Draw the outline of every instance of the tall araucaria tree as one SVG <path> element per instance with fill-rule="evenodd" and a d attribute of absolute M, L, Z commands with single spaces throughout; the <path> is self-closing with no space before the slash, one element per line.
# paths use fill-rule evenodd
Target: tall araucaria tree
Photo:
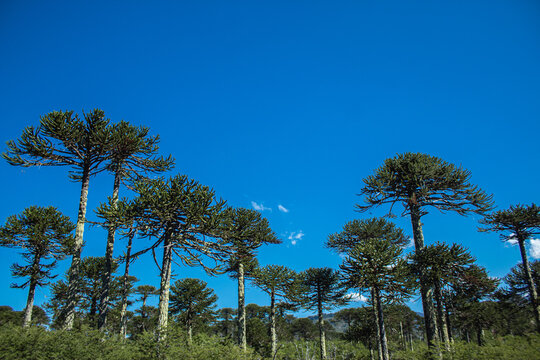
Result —
<path fill-rule="evenodd" d="M 57 266 L 57 261 L 65 258 L 72 250 L 74 239 L 72 235 L 75 226 L 68 217 L 63 215 L 54 207 L 41 207 L 33 206 L 26 209 L 19 215 L 9 216 L 4 226 L 0 228 L 0 246 L 19 248 L 23 250 L 22 254 L 27 264 L 22 266 L 16 263 L 12 265 L 12 276 L 17 277 L 29 278 L 23 284 L 12 284 L 12 287 L 21 288 L 29 287 L 26 307 L 24 313 L 23 327 L 28 327 L 32 320 L 32 312 L 36 287 L 48 285 L 50 279 L 55 277 L 51 272 Z M 53 260 L 47 263 L 43 262 L 48 260 Z"/>
<path fill-rule="evenodd" d="M 68 292 L 65 321 L 63 325 L 64 329 L 71 329 L 73 326 L 78 288 L 77 280 L 79 276 L 88 193 L 90 177 L 104 170 L 103 164 L 106 160 L 110 134 L 109 120 L 105 118 L 103 110 L 96 109 L 88 113 L 84 113 L 84 120 L 79 118 L 73 111 L 55 111 L 41 117 L 39 127 L 25 127 L 20 139 L 8 141 L 7 145 L 8 149 L 2 155 L 11 165 L 28 167 L 33 166 L 67 166 L 71 168 L 69 175 L 72 180 L 81 182 L 81 188 L 72 261 L 70 269 Z"/>
<path fill-rule="evenodd" d="M 505 241 L 517 241 L 520 249 L 523 266 L 527 279 L 530 303 L 532 308 L 536 324 L 537 332 L 540 332 L 540 305 L 536 288 L 531 271 L 526 251 L 525 242 L 535 236 L 540 234 L 540 207 L 534 204 L 528 205 L 512 205 L 509 209 L 497 211 L 487 215 L 481 222 L 486 227 L 479 229 L 482 231 L 492 231 L 501 232 L 500 237 Z"/>
<path fill-rule="evenodd" d="M 324 328 L 323 311 L 347 304 L 346 288 L 342 286 L 339 272 L 329 268 L 309 268 L 300 274 L 302 293 L 302 307 L 311 310 L 316 309 L 318 314 L 318 321 L 320 345 L 320 356 L 321 360 L 326 360 L 326 337 Z"/>
<path fill-rule="evenodd" d="M 235 208 L 229 207 L 224 211 L 218 231 L 219 236 L 231 246 L 231 252 L 228 261 L 228 267 L 227 271 L 231 273 L 231 276 L 238 280 L 238 314 L 237 318 L 238 326 L 238 343 L 245 352 L 247 347 L 246 328 L 245 291 L 245 285 L 246 267 L 248 271 L 256 267 L 256 252 L 258 248 L 264 244 L 277 244 L 281 243 L 269 226 L 268 220 L 264 218 L 256 211 L 243 208 Z"/>
<path fill-rule="evenodd" d="M 212 289 L 207 287 L 207 283 L 201 280 L 192 278 L 185 278 L 175 282 L 171 288 L 170 307 L 171 314 L 179 314 L 180 321 L 185 324 L 188 334 L 188 344 L 192 345 L 192 337 L 194 322 L 198 320 L 206 322 L 216 317 L 216 302 L 218 298 Z"/>
<path fill-rule="evenodd" d="M 131 256 L 136 257 L 147 251 L 151 250 L 155 258 L 155 249 L 159 247 L 163 248 L 162 262 L 160 267 L 161 273 L 158 318 L 158 334 L 161 341 L 164 337 L 168 322 L 169 295 L 172 265 L 176 258 L 186 265 L 193 266 L 202 266 L 207 273 L 214 275 L 220 272 L 222 263 L 228 253 L 228 248 L 224 241 L 214 236 L 225 205 L 224 201 L 216 198 L 213 190 L 200 184 L 184 175 L 177 175 L 166 181 L 162 179 L 136 181 L 134 189 L 138 196 L 134 201 L 137 209 L 137 228 L 139 237 L 155 239 L 154 243 L 148 248 Z M 213 261 L 213 265 L 209 266 L 205 264 L 204 258 Z"/>
<path fill-rule="evenodd" d="M 434 208 L 442 212 L 452 211 L 464 216 L 470 212 L 482 214 L 492 209 L 492 197 L 469 182 L 471 173 L 467 170 L 449 163 L 439 158 L 421 153 L 405 153 L 389 159 L 371 175 L 364 179 L 364 186 L 359 195 L 364 197 L 364 201 L 367 205 L 357 205 L 357 210 L 362 212 L 384 204 L 390 204 L 390 215 L 395 204 L 400 203 L 403 208 L 402 215 L 410 215 L 413 232 L 415 250 L 419 250 L 424 247 L 424 238 L 422 228 L 421 218 L 428 213 L 428 208 Z M 421 281 L 420 286 L 428 346 L 433 347 L 434 341 L 439 339 L 432 296 L 434 290 Z"/>
<path fill-rule="evenodd" d="M 120 121 L 112 126 L 108 144 L 108 161 L 107 168 L 114 176 L 113 192 L 110 202 L 112 207 L 117 205 L 120 185 L 125 179 L 135 179 L 147 174 L 167 171 L 175 164 L 171 156 L 165 158 L 157 155 L 159 148 L 159 136 L 150 136 L 148 127 L 136 127 L 124 121 Z M 106 326 L 107 316 L 109 308 L 109 295 L 110 281 L 112 274 L 114 245 L 115 241 L 115 227 L 109 223 L 105 257 L 105 270 L 103 274 L 103 292 L 100 298 L 98 328 L 102 329 Z"/>
<path fill-rule="evenodd" d="M 253 274 L 253 283 L 270 296 L 270 323 L 271 345 L 271 354 L 272 358 L 275 358 L 277 350 L 276 316 L 276 298 L 281 298 L 286 302 L 293 303 L 296 299 L 295 288 L 294 283 L 298 275 L 292 270 L 284 266 L 276 265 L 267 265 L 267 266 L 256 268 Z"/>
<path fill-rule="evenodd" d="M 403 246 L 408 243 L 408 238 L 401 229 L 381 218 L 374 218 L 365 220 L 353 220 L 345 225 L 342 232 L 330 235 L 326 245 L 345 256 L 344 262 L 340 267 L 347 286 L 358 289 L 362 292 L 370 292 L 377 331 L 379 350 L 379 360 L 389 360 L 389 355 L 383 309 L 383 303 L 399 302 L 405 297 L 409 297 L 414 288 L 403 255 Z"/>

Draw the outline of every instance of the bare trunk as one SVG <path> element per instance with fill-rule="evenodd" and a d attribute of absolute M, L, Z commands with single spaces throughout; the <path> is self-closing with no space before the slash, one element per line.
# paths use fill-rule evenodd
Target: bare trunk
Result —
<path fill-rule="evenodd" d="M 322 302 L 320 294 L 320 290 L 319 288 L 317 292 L 318 300 L 318 322 L 320 338 L 320 352 L 321 360 L 326 360 L 326 350 L 325 335 L 324 324 L 323 315 Z"/>
<path fill-rule="evenodd" d="M 36 282 L 33 275 L 30 280 L 29 289 L 27 300 L 27 302 L 24 314 L 23 328 L 26 328 L 30 326 L 31 322 L 33 307 L 35 293 L 36 283 Z"/>
<path fill-rule="evenodd" d="M 193 327 L 192 322 L 191 315 L 188 315 L 187 323 L 188 337 L 188 346 L 191 346 L 192 344 L 192 329 Z"/>
<path fill-rule="evenodd" d="M 382 337 L 379 319 L 379 315 L 377 310 L 377 306 L 375 300 L 375 292 L 373 288 L 371 288 L 372 307 L 374 316 L 375 318 L 375 322 L 377 335 L 378 357 L 379 360 L 383 360 L 383 355 L 382 344 L 380 340 Z"/>
<path fill-rule="evenodd" d="M 169 291 L 170 287 L 172 254 L 172 249 L 171 242 L 168 235 L 166 235 L 164 241 L 163 259 L 162 264 L 160 287 L 160 293 L 158 315 L 158 340 L 161 341 L 165 339 L 165 333 L 167 328 L 168 322 Z"/>
<path fill-rule="evenodd" d="M 374 288 L 372 294 L 373 292 L 373 298 L 374 308 L 376 308 L 376 315 L 378 331 L 380 335 L 379 340 L 381 352 L 380 358 L 383 360 L 389 360 L 389 356 L 387 340 L 384 321 L 384 316 L 380 296 L 379 290 L 376 288 Z"/>
<path fill-rule="evenodd" d="M 403 325 L 402 321 L 400 321 L 400 340 L 402 348 L 405 349 L 406 347 L 405 338 L 404 334 Z"/>
<path fill-rule="evenodd" d="M 75 310 L 77 303 L 79 288 L 80 267 L 83 242 L 84 229 L 89 185 L 89 167 L 85 166 L 83 172 L 81 190 L 76 228 L 75 241 L 71 265 L 69 271 L 68 298 L 65 310 L 65 317 L 63 327 L 64 330 L 71 330 L 73 326 L 75 314 Z"/>
<path fill-rule="evenodd" d="M 238 317 L 238 344 L 245 352 L 247 348 L 246 331 L 246 324 L 245 301 L 245 292 L 244 288 L 245 284 L 244 273 L 244 268 L 242 262 L 238 266 Z"/>
<path fill-rule="evenodd" d="M 109 304 L 110 285 L 112 274 L 113 256 L 116 226 L 112 225 L 108 227 L 108 232 L 105 256 L 105 270 L 103 276 L 103 291 L 100 298 L 98 328 L 103 331 L 106 326 Z M 117 169 L 115 173 L 112 200 L 112 204 L 116 209 L 120 185 L 120 177 L 121 179 L 120 171 Z"/>
<path fill-rule="evenodd" d="M 120 318 L 121 320 L 121 326 L 120 333 L 123 339 L 127 334 L 127 318 L 126 314 L 127 310 L 128 288 L 128 281 L 131 253 L 132 244 L 133 238 L 135 234 L 133 231 L 129 236 L 129 238 L 126 253 L 125 268 L 123 280 L 123 288 L 121 310 Z M 146 300 L 144 298 L 143 307 Z"/>
<path fill-rule="evenodd" d="M 277 344 L 276 323 L 276 319 L 275 298 L 275 294 L 273 290 L 271 293 L 270 320 L 270 322 L 271 328 L 270 326 L 271 334 L 271 345 L 272 357 L 275 358 L 277 349 Z"/>
<path fill-rule="evenodd" d="M 533 309 L 533 313 L 535 318 L 537 332 L 540 332 L 540 304 L 538 303 L 538 299 L 536 287 L 532 277 L 532 275 L 527 256 L 525 246 L 525 239 L 522 238 L 522 236 L 518 236 L 518 241 L 519 245 L 524 269 L 527 279 L 529 293 L 531 305 Z"/>
<path fill-rule="evenodd" d="M 446 318 L 444 312 L 444 307 L 440 285 L 440 282 L 436 282 L 434 288 L 434 292 L 436 305 L 438 326 L 439 328 L 439 333 L 440 337 L 444 343 L 446 350 L 450 352 L 450 343 L 447 325 L 446 322 Z"/>
<path fill-rule="evenodd" d="M 438 339 L 438 331 L 435 319 L 435 311 L 433 303 L 433 289 L 426 284 L 425 283 L 423 274 L 420 275 L 420 289 L 422 300 L 427 341 L 430 348 L 434 348 Z M 415 247 L 416 252 L 424 247 L 424 240 L 421 221 L 420 210 L 417 206 L 411 205 L 411 218 Z"/>

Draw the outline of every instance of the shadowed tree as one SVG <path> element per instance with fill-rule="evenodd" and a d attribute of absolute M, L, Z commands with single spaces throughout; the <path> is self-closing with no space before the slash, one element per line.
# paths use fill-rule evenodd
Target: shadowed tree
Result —
<path fill-rule="evenodd" d="M 526 276 L 530 302 L 533 312 L 536 324 L 537 332 L 540 332 L 540 304 L 538 300 L 537 290 L 534 282 L 527 255 L 525 245 L 525 241 L 533 236 L 540 234 L 540 207 L 534 204 L 528 205 L 518 205 L 510 206 L 510 209 L 497 211 L 487 215 L 481 222 L 485 227 L 480 229 L 480 231 L 492 231 L 501 232 L 500 236 L 504 241 L 515 240 L 519 245 L 524 271 Z"/>
<path fill-rule="evenodd" d="M 147 300 L 150 296 L 154 296 L 159 294 L 158 289 L 151 285 L 140 285 L 135 288 L 134 291 L 135 294 L 140 295 L 140 298 L 136 301 L 141 301 L 142 303 L 140 311 L 141 315 L 144 319 L 146 317 L 146 313 L 145 309 L 147 305 Z"/>
<path fill-rule="evenodd" d="M 277 350 L 276 317 L 276 298 L 280 298 L 286 301 L 294 302 L 297 294 L 294 294 L 294 288 L 293 283 L 297 276 L 294 271 L 284 266 L 276 265 L 268 265 L 254 270 L 253 277 L 253 283 L 263 291 L 269 295 L 271 300 L 270 307 L 270 324 L 271 346 L 271 354 L 272 358 L 275 358 Z"/>
<path fill-rule="evenodd" d="M 378 337 L 379 351 L 379 359 L 388 360 L 389 356 L 386 331 L 384 320 L 383 303 L 399 302 L 404 297 L 408 297 L 414 289 L 413 283 L 410 279 L 406 263 L 402 256 L 403 252 L 402 246 L 408 242 L 408 238 L 404 235 L 402 230 L 383 219 L 374 218 L 366 220 L 355 220 L 345 224 L 343 232 L 329 236 L 328 246 L 342 251 L 354 244 L 347 252 L 343 263 L 340 267 L 347 286 L 357 288 L 362 292 L 368 291 L 371 296 Z"/>
<path fill-rule="evenodd" d="M 300 274 L 302 285 L 302 307 L 311 310 L 317 309 L 318 319 L 320 346 L 320 356 L 322 360 L 326 360 L 326 341 L 323 316 L 323 311 L 347 304 L 346 289 L 341 285 L 339 272 L 329 268 L 309 268 Z"/>
<path fill-rule="evenodd" d="M 364 179 L 364 186 L 359 195 L 364 197 L 365 205 L 357 204 L 357 209 L 362 212 L 377 206 L 390 203 L 389 215 L 396 203 L 400 203 L 403 208 L 402 215 L 410 215 L 416 251 L 424 247 L 424 238 L 422 228 L 421 218 L 428 213 L 428 208 L 434 208 L 442 212 L 452 211 L 462 215 L 472 212 L 482 214 L 492 209 L 492 196 L 488 195 L 476 186 L 470 184 L 469 180 L 471 175 L 469 171 L 446 162 L 439 158 L 420 153 L 405 153 L 389 159 L 371 175 Z M 437 328 L 432 297 L 432 289 L 421 281 L 421 293 L 428 345 L 432 347 L 437 339 Z"/>
<path fill-rule="evenodd" d="M 257 263 L 255 258 L 257 249 L 264 244 L 277 244 L 281 242 L 270 228 L 268 221 L 264 218 L 256 211 L 243 208 L 235 208 L 229 207 L 224 211 L 218 231 L 220 237 L 225 241 L 230 244 L 231 248 L 227 271 L 238 281 L 238 312 L 237 316 L 238 326 L 238 343 L 245 352 L 247 346 L 246 329 L 245 290 L 245 282 L 246 270 L 250 271 L 255 268 Z"/>
<path fill-rule="evenodd" d="M 137 230 L 140 237 L 155 239 L 154 243 L 149 247 L 131 256 L 135 258 L 148 251 L 152 251 L 155 260 L 155 250 L 158 246 L 163 248 L 160 281 L 160 293 L 158 311 L 158 334 L 160 340 L 164 338 L 168 322 L 169 295 L 172 263 L 177 258 L 184 264 L 190 266 L 202 266 L 206 272 L 212 275 L 219 273 L 221 269 L 220 264 L 225 258 L 228 253 L 228 248 L 224 242 L 214 236 L 225 204 L 223 200 L 216 199 L 214 191 L 207 187 L 203 186 L 183 175 L 178 175 L 166 181 L 162 179 L 136 181 L 134 189 L 138 196 L 135 200 Z M 209 259 L 214 262 L 213 266 L 208 266 L 203 262 L 204 258 Z"/>
<path fill-rule="evenodd" d="M 19 215 L 9 216 L 4 226 L 0 228 L 0 246 L 19 248 L 23 250 L 22 254 L 27 264 L 22 266 L 16 263 L 11 266 L 13 277 L 29 278 L 23 284 L 12 284 L 12 287 L 21 288 L 29 287 L 26 307 L 24 312 L 23 327 L 27 327 L 31 324 L 34 296 L 36 287 L 49 284 L 49 280 L 55 277 L 51 272 L 57 266 L 57 261 L 65 258 L 72 249 L 74 241 L 72 234 L 75 227 L 68 217 L 63 215 L 55 207 L 41 207 L 33 206 L 26 209 Z M 47 264 L 43 262 L 53 260 Z"/>
<path fill-rule="evenodd" d="M 329 236 L 326 246 L 347 257 L 344 263 L 341 267 L 346 278 L 348 286 L 358 288 L 362 291 L 368 290 L 370 292 L 374 315 L 375 316 L 380 359 L 388 359 L 388 353 L 387 338 L 384 324 L 382 308 L 382 301 L 383 291 L 387 297 L 409 294 L 407 288 L 411 283 L 406 276 L 401 257 L 402 249 L 409 241 L 403 230 L 382 218 L 372 218 L 364 220 L 354 220 L 345 224 L 342 231 Z"/>
<path fill-rule="evenodd" d="M 490 316 L 485 311 L 481 301 L 493 294 L 499 284 L 499 280 L 494 278 L 489 277 L 485 268 L 476 265 L 472 265 L 460 273 L 460 276 L 453 280 L 452 285 L 453 290 L 450 300 L 456 310 L 458 321 L 465 327 L 470 327 L 476 329 L 477 338 L 477 342 L 479 346 L 483 345 L 483 341 L 482 330 L 485 323 L 489 322 Z"/>
<path fill-rule="evenodd" d="M 446 349 L 450 351 L 450 335 L 449 326 L 445 312 L 443 298 L 443 289 L 444 285 L 460 277 L 468 267 L 473 264 L 475 259 L 467 251 L 467 249 L 457 244 L 453 244 L 449 246 L 445 244 L 438 243 L 424 247 L 410 256 L 411 262 L 410 266 L 412 273 L 419 278 L 423 276 L 423 282 L 434 289 L 434 296 L 436 308 L 436 317 L 439 330 L 439 336 L 445 344 Z"/>
<path fill-rule="evenodd" d="M 1 155 L 12 165 L 19 166 L 67 166 L 71 168 L 69 173 L 72 180 L 81 182 L 81 189 L 72 261 L 70 269 L 68 290 L 69 294 L 64 325 L 64 329 L 71 329 L 73 326 L 78 288 L 79 269 L 83 244 L 83 237 L 90 177 L 104 170 L 103 163 L 107 157 L 107 146 L 109 142 L 110 133 L 109 120 L 105 118 L 103 111 L 96 109 L 88 113 L 84 113 L 84 120 L 80 119 L 73 111 L 55 111 L 41 117 L 39 127 L 25 127 L 20 138 L 15 141 L 7 141 L 8 150 Z"/>
<path fill-rule="evenodd" d="M 132 126 L 127 122 L 121 121 L 112 126 L 107 148 L 108 158 L 107 168 L 114 176 L 113 192 L 110 201 L 110 206 L 116 206 L 118 200 L 120 185 L 125 179 L 135 179 L 140 177 L 149 173 L 157 173 L 169 170 L 173 165 L 174 162 L 171 156 L 166 158 L 156 155 L 159 149 L 159 136 L 149 136 L 149 128 Z M 107 224 L 108 234 L 105 255 L 105 270 L 103 274 L 103 293 L 101 293 L 98 326 L 99 329 L 103 329 L 106 325 L 108 309 L 109 309 L 109 285 L 112 274 L 114 245 L 115 241 L 115 229 L 114 224 Z"/>
<path fill-rule="evenodd" d="M 171 314 L 179 314 L 180 320 L 185 324 L 188 334 L 188 344 L 191 345 L 192 341 L 192 335 L 194 322 L 198 320 L 200 321 L 207 322 L 215 317 L 216 302 L 218 298 L 215 294 L 213 290 L 207 287 L 207 283 L 198 279 L 186 278 L 181 280 L 177 280 L 171 288 L 170 307 Z"/>

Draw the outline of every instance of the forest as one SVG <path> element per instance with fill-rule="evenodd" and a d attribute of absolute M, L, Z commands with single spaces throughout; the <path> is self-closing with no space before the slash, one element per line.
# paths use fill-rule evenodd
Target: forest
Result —
<path fill-rule="evenodd" d="M 45 114 L 36 125 L 23 128 L 21 136 L 8 142 L 1 158 L 16 167 L 51 166 L 66 169 L 69 180 L 80 183 L 80 198 L 71 200 L 78 208 L 76 222 L 53 206 L 32 206 L 8 217 L 0 228 L 0 246 L 18 249 L 23 257 L 10 265 L 15 287 L 28 291 L 26 307 L 22 311 L 0 305 L 0 358 L 7 359 L 282 359 L 299 360 L 376 359 L 540 359 L 540 306 L 537 290 L 540 285 L 540 261 L 527 259 L 527 242 L 540 234 L 540 207 L 535 204 L 516 204 L 498 211 L 492 196 L 470 181 L 471 171 L 429 154 L 405 152 L 383 160 L 358 190 L 357 219 L 343 219 L 343 227 L 326 236 L 325 248 L 343 259 L 337 270 L 322 264 L 299 272 L 280 264 L 259 265 L 258 254 L 262 248 L 282 242 L 259 211 L 229 206 L 213 189 L 184 174 L 174 174 L 174 155 L 160 154 L 159 139 L 148 127 L 110 121 L 100 109 L 88 112 L 56 111 Z M 493 278 L 464 245 L 424 240 L 423 222 L 429 211 L 480 216 L 478 231 L 497 233 L 503 241 L 518 244 L 522 261 L 503 278 Z M 229 276 L 237 285 L 237 308 L 217 308 L 218 295 L 203 279 L 173 277 L 173 267 L 200 267 L 211 276 Z M 113 176 L 112 194 L 95 209 L 86 209 L 91 180 L 106 173 Z M 140 283 L 130 266 L 144 256 L 152 259 L 160 271 L 159 286 Z M 102 257 L 83 256 L 85 230 L 100 227 L 107 231 Z M 246 293 L 253 286 L 267 294 L 268 304 L 246 303 Z M 50 287 L 51 298 L 39 305 L 33 303 L 37 288 Z M 412 311 L 404 302 L 414 297 L 420 297 L 423 313 Z M 366 306 L 353 307 L 351 291 L 367 297 Z M 67 274 L 60 274 L 55 270 L 59 261 L 71 261 Z M 410 228 L 402 229 L 392 221 L 398 216 L 410 220 Z M 370 210 L 379 207 L 388 211 L 385 217 L 370 217 Z M 87 211 L 94 211 L 100 221 L 87 220 Z M 293 316 L 301 309 L 313 315 L 303 318 Z M 133 242 L 145 244 L 144 249 L 133 251 Z M 157 307 L 148 303 L 157 298 Z M 413 251 L 405 252 L 412 242 Z"/>

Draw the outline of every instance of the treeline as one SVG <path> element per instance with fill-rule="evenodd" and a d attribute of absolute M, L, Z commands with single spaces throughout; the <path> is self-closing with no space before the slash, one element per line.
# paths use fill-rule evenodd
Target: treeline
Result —
<path fill-rule="evenodd" d="M 360 193 L 363 201 L 355 206 L 360 213 L 388 204 L 391 217 L 350 220 L 340 231 L 328 236 L 326 246 L 344 258 L 339 270 L 324 267 L 307 269 L 298 273 L 282 265 L 259 266 L 256 253 L 262 245 L 280 243 L 267 220 L 254 210 L 231 207 L 210 188 L 180 174 L 167 178 L 159 175 L 174 168 L 173 157 L 159 154 L 159 136 L 151 136 L 148 128 L 131 126 L 128 122 L 111 123 L 101 110 L 95 110 L 80 117 L 72 112 L 52 112 L 42 117 L 38 126 L 25 128 L 20 138 L 8 142 L 3 158 L 15 166 L 67 166 L 70 178 L 82 184 L 76 225 L 54 207 L 29 207 L 20 214 L 10 216 L 0 231 L 1 245 L 24 249 L 25 264 L 12 264 L 12 275 L 25 280 L 13 286 L 30 289 L 21 327 L 28 328 L 32 322 L 36 287 L 51 285 L 51 298 L 44 306 L 51 316 L 50 329 L 66 330 L 95 328 L 104 336 L 115 334 L 133 341 L 155 335 L 155 357 L 169 357 L 163 347 L 175 339 L 171 331 L 179 327 L 185 330 L 186 348 L 193 348 L 193 331 L 233 340 L 245 354 L 249 346 L 261 355 L 275 358 L 288 341 L 313 341 L 313 322 L 293 318 L 285 312 L 303 308 L 316 312 L 318 358 L 335 357 L 327 345 L 327 337 L 363 344 L 370 354 L 384 360 L 398 356 L 399 351 L 414 351 L 414 340 L 425 339 L 427 356 L 434 358 L 456 353 L 456 340 L 475 338 L 478 346 L 484 345 L 484 332 L 489 329 L 492 335 L 521 335 L 540 330 L 540 309 L 537 297 L 538 263 L 529 264 L 524 243 L 540 232 L 540 208 L 535 205 L 515 205 L 506 210 L 494 211 L 493 197 L 469 182 L 470 172 L 436 157 L 419 153 L 400 154 L 387 160 L 366 179 Z M 519 244 L 523 261 L 510 272 L 499 289 L 499 279 L 491 278 L 464 246 L 439 243 L 425 245 L 421 219 L 432 209 L 464 215 L 474 213 L 482 215 L 481 231 L 497 231 L 502 238 Z M 106 172 L 113 175 L 112 194 L 95 211 L 100 220 L 97 224 L 108 230 L 103 257 L 82 257 L 89 183 L 93 177 Z M 210 275 L 227 273 L 238 283 L 238 308 L 215 310 L 216 295 L 199 279 L 181 279 L 171 283 L 172 263 L 201 267 Z M 137 280 L 130 272 L 130 264 L 143 256 L 152 256 L 160 270 L 160 286 L 136 285 Z M 336 316 L 348 324 L 338 337 L 325 320 L 324 314 L 351 301 L 350 289 L 368 297 L 369 307 L 338 312 Z M 269 295 L 269 307 L 245 306 L 246 279 Z M 405 232 L 390 221 L 396 208 L 411 220 L 414 251 L 406 256 L 405 249 L 410 241 Z M 71 265 L 65 279 L 50 284 L 57 262 L 71 255 Z M 406 307 L 399 305 L 418 293 L 421 297 L 424 316 L 422 321 Z M 114 258 L 117 235 L 125 238 L 127 243 L 122 256 Z M 150 296 L 159 296 L 158 307 L 147 306 Z M 127 311 L 134 301 L 140 305 L 136 312 Z M 134 241 L 143 250 L 132 252 Z M 130 196 L 120 198 L 121 190 Z M 399 318 L 399 332 L 395 321 Z"/>

